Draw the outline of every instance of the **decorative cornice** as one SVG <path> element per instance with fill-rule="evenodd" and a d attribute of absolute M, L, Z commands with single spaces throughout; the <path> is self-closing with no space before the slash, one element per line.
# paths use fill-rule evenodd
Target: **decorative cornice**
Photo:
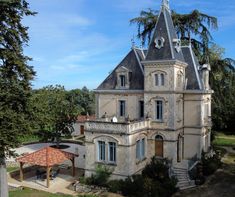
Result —
<path fill-rule="evenodd" d="M 167 66 L 174 65 L 178 65 L 183 67 L 187 67 L 188 64 L 184 62 L 174 59 L 175 60 L 158 60 L 144 61 L 140 62 L 144 65 L 150 65 L 154 66 L 159 65 L 169 65 Z"/>
<path fill-rule="evenodd" d="M 128 89 L 116 90 L 117 89 L 106 90 L 94 89 L 96 90 L 92 90 L 96 93 L 101 93 L 110 94 L 108 93 L 117 94 L 143 94 L 144 92 L 144 90 L 128 90 L 130 89 L 126 90 Z"/>

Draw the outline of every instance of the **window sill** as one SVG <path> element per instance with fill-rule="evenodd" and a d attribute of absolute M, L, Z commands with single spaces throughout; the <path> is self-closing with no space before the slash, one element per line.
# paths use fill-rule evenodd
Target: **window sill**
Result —
<path fill-rule="evenodd" d="M 144 158 L 139 160 L 137 158 L 136 165 L 137 165 L 145 161 L 146 160 L 148 159 L 145 157 Z"/>
<path fill-rule="evenodd" d="M 164 121 L 162 120 L 154 120 L 154 122 L 159 123 L 164 123 Z"/>
<path fill-rule="evenodd" d="M 94 163 L 99 164 L 112 166 L 117 166 L 117 163 L 110 162 L 104 161 L 97 161 Z"/>

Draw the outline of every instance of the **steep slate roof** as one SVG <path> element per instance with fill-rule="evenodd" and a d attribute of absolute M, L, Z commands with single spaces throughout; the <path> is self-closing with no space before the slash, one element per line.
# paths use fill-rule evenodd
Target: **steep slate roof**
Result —
<path fill-rule="evenodd" d="M 125 67 L 127 69 L 131 72 L 130 79 L 130 88 L 128 89 L 135 90 L 143 90 L 144 88 L 144 78 L 143 67 L 140 62 L 140 61 L 144 60 L 141 58 L 144 58 L 142 54 L 141 56 L 141 51 L 140 49 L 132 48 L 132 49 L 127 55 L 121 62 L 112 72 L 101 84 L 97 89 L 98 90 L 114 90 L 116 86 L 117 82 L 117 77 L 116 70 L 121 67 Z"/>
<path fill-rule="evenodd" d="M 184 58 L 181 49 L 178 53 L 175 48 L 175 43 L 172 41 L 178 39 L 176 33 L 171 16 L 170 10 L 164 6 L 162 6 L 162 8 L 156 24 L 153 36 L 149 46 L 146 58 L 146 61 L 163 60 L 170 60 L 175 59 L 184 62 Z M 164 38 L 164 43 L 163 47 L 159 49 L 155 47 L 156 43 L 155 44 L 156 39 L 160 38 Z"/>
<path fill-rule="evenodd" d="M 16 160 L 19 162 L 27 163 L 35 165 L 44 166 L 52 166 L 56 164 L 59 164 L 66 160 L 69 160 L 73 158 L 77 155 L 57 149 L 49 147 L 45 147 L 39 150 L 21 157 L 17 158 Z"/>
<path fill-rule="evenodd" d="M 139 49 L 134 46 L 128 54 L 121 62 L 112 72 L 102 83 L 96 90 L 115 90 L 117 82 L 117 77 L 116 70 L 122 67 L 126 69 L 131 72 L 130 85 L 129 89 L 134 90 L 144 90 L 144 66 L 140 63 L 143 61 L 168 60 L 178 60 L 187 63 L 186 71 L 187 85 L 186 90 L 202 90 L 202 82 L 201 77 L 199 74 L 198 69 L 200 66 L 198 61 L 191 47 L 191 46 L 180 47 L 179 53 L 176 49 L 175 46 L 176 43 L 172 41 L 177 39 L 176 33 L 171 16 L 169 5 L 167 1 L 163 1 L 162 7 L 154 32 L 152 39 L 149 46 L 148 50 Z M 163 47 L 159 49 L 155 47 L 156 43 L 155 42 L 156 38 L 161 38 L 162 36 L 164 39 L 164 43 Z"/>
<path fill-rule="evenodd" d="M 182 49 L 185 61 L 188 65 L 185 70 L 186 74 L 185 78 L 187 78 L 187 85 L 186 89 L 193 90 L 197 90 L 202 89 L 201 82 L 201 78 L 199 74 L 198 69 L 200 65 L 197 58 L 196 57 L 193 51 L 191 46 L 183 46 Z"/>

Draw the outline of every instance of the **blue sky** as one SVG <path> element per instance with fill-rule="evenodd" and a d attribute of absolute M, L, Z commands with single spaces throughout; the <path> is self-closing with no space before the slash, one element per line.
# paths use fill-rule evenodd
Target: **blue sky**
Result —
<path fill-rule="evenodd" d="M 112 69 L 118 64 L 131 48 L 131 39 L 137 32 L 136 26 L 130 26 L 129 20 L 139 15 L 140 11 L 148 8 L 159 9 L 161 0 L 27 0 L 30 4 L 31 10 L 39 12 L 35 17 L 26 17 L 23 23 L 29 27 L 29 33 L 30 39 L 29 46 L 25 48 L 25 53 L 34 59 L 31 63 L 37 73 L 33 85 L 34 88 L 40 88 L 47 85 L 53 85 L 57 84 L 64 85 L 66 89 L 70 89 L 81 88 L 86 85 L 89 89 L 95 89 L 105 78 Z M 217 17 L 219 21 L 219 29 L 213 32 L 214 41 L 227 50 L 225 56 L 230 57 L 235 59 L 235 41 L 234 37 L 235 27 L 235 1 L 227 0 L 170 0 L 170 7 L 179 13 L 188 13 L 194 9 Z"/>

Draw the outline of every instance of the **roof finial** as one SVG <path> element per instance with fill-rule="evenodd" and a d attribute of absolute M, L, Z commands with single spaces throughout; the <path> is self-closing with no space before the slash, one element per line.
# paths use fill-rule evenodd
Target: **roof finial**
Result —
<path fill-rule="evenodd" d="M 166 8 L 166 9 L 170 10 L 169 4 L 169 0 L 162 0 L 162 8 Z"/>

